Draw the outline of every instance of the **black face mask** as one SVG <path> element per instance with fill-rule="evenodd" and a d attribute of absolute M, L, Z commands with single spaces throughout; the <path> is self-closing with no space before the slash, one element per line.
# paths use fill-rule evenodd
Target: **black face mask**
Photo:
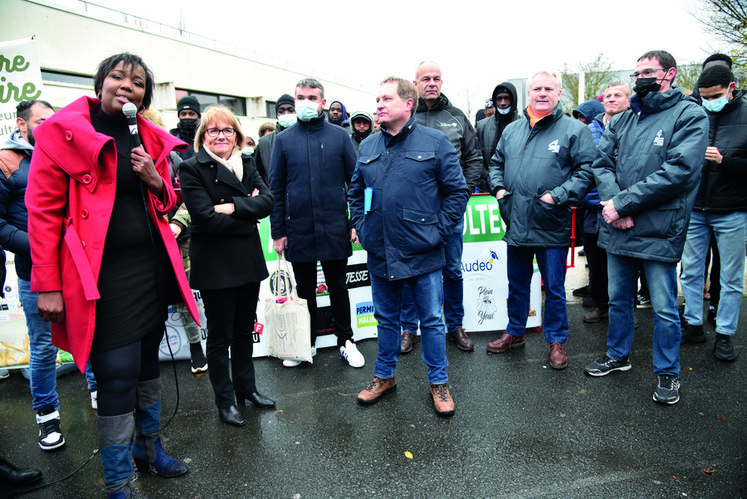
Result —
<path fill-rule="evenodd" d="M 661 84 L 657 78 L 653 77 L 647 78 L 637 78 L 635 85 L 634 90 L 637 96 L 642 100 L 651 92 L 658 92 L 661 88 Z"/>
<path fill-rule="evenodd" d="M 178 127 L 181 130 L 188 132 L 195 132 L 199 125 L 200 119 L 183 118 L 179 120 Z"/>

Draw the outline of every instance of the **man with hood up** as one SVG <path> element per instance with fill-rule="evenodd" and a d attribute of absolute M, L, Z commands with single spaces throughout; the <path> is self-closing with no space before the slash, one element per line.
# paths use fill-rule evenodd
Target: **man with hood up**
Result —
<path fill-rule="evenodd" d="M 188 159 L 195 155 L 194 144 L 195 134 L 200 123 L 201 113 L 200 104 L 196 97 L 189 95 L 183 97 L 177 102 L 178 122 L 177 127 L 168 132 L 181 139 L 189 145 L 188 149 L 178 153 L 182 160 Z"/>
<path fill-rule="evenodd" d="M 591 99 L 581 103 L 573 110 L 572 114 L 574 118 L 579 120 L 588 125 L 593 122 L 594 118 L 605 111 L 604 106 L 601 102 L 595 99 Z"/>
<path fill-rule="evenodd" d="M 278 99 L 275 105 L 277 124 L 276 129 L 265 135 L 261 136 L 253 154 L 257 170 L 260 174 L 265 182 L 269 185 L 269 176 L 271 160 L 271 156 L 276 136 L 285 129 L 295 124 L 297 120 L 294 97 L 288 94 L 283 94 Z"/>
<path fill-rule="evenodd" d="M 351 136 L 354 147 L 357 155 L 359 146 L 362 141 L 373 133 L 373 118 L 371 114 L 365 111 L 356 111 L 352 113 L 350 120 L 351 124 Z"/>
<path fill-rule="evenodd" d="M 336 125 L 340 126 L 344 128 L 350 127 L 350 122 L 348 121 L 348 117 L 346 109 L 343 103 L 339 101 L 333 101 L 330 105 L 328 113 L 328 120 L 332 123 Z"/>
<path fill-rule="evenodd" d="M 517 111 L 517 96 L 515 86 L 509 82 L 502 82 L 494 88 L 491 99 L 495 110 L 494 116 L 483 119 L 477 123 L 476 132 L 481 145 L 483 165 L 482 174 L 478 186 L 481 192 L 489 192 L 488 179 L 488 169 L 490 158 L 494 155 L 497 144 L 506 126 L 520 117 Z"/>

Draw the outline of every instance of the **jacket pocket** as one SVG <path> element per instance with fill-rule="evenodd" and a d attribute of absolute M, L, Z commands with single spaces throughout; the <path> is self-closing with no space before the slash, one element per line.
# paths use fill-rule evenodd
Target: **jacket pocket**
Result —
<path fill-rule="evenodd" d="M 442 238 L 438 224 L 438 218 L 436 214 L 412 209 L 405 208 L 403 211 L 403 218 L 406 230 L 403 235 L 408 253 L 413 254 L 427 253 L 441 246 L 442 242 Z"/>
<path fill-rule="evenodd" d="M 506 230 L 508 230 L 510 220 L 511 212 L 512 192 L 506 191 L 501 199 L 498 199 L 499 213 L 506 227 Z"/>
<path fill-rule="evenodd" d="M 563 205 L 551 204 L 541 200 L 539 195 L 534 197 L 532 205 L 532 209 L 533 213 L 530 219 L 534 228 L 543 231 L 561 233 L 566 231 L 570 232 L 570 216 L 571 210 L 569 205 Z"/>
<path fill-rule="evenodd" d="M 635 236 L 664 239 L 668 239 L 675 236 L 683 230 L 683 217 L 681 215 L 680 199 L 675 199 L 668 202 L 645 211 L 633 216 L 634 222 L 634 226 L 630 229 Z"/>
<path fill-rule="evenodd" d="M 415 150 L 405 152 L 405 161 L 404 168 L 401 170 L 404 178 L 408 181 L 419 186 L 426 185 L 430 183 L 435 183 L 436 177 L 432 167 L 434 165 L 435 155 L 435 151 L 419 151 Z"/>

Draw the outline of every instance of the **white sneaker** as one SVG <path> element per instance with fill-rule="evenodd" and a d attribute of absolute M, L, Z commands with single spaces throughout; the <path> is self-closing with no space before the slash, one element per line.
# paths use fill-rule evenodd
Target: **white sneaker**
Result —
<path fill-rule="evenodd" d="M 350 366 L 356 368 L 362 368 L 365 364 L 365 360 L 363 356 L 359 351 L 356 346 L 351 340 L 347 340 L 345 346 L 340 346 L 340 353 L 343 358 L 346 359 Z"/>
<path fill-rule="evenodd" d="M 283 362 L 283 366 L 286 367 L 293 368 L 291 367 L 296 367 L 301 364 L 301 361 L 289 360 L 284 360 Z M 317 353 L 317 349 L 316 346 L 312 346 L 311 349 L 311 353 L 312 357 L 315 357 Z"/>
<path fill-rule="evenodd" d="M 10 376 L 9 371 L 10 370 L 6 369 L 2 368 L 4 369 L 0 369 L 0 379 L 6 379 Z"/>

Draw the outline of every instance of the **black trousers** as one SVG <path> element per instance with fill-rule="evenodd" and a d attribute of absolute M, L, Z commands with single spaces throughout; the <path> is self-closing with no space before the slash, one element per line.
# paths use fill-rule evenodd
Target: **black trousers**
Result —
<path fill-rule="evenodd" d="M 321 263 L 330 298 L 330 307 L 338 346 L 344 346 L 347 340 L 352 340 L 353 336 L 351 325 L 350 302 L 346 282 L 346 275 L 347 259 L 342 260 L 322 261 Z M 300 298 L 306 299 L 311 319 L 311 346 L 315 344 L 318 328 L 316 296 L 317 286 L 317 262 L 292 262 L 293 270 L 297 285 L 297 291 Z"/>
<path fill-rule="evenodd" d="M 608 301 L 609 303 L 608 290 L 607 255 L 605 249 L 598 246 L 598 233 L 585 233 L 585 249 L 590 271 L 590 288 L 592 300 L 594 306 L 604 311 L 608 310 Z"/>
<path fill-rule="evenodd" d="M 234 395 L 241 396 L 257 391 L 253 362 L 253 337 L 260 283 L 250 283 L 243 286 L 213 290 L 200 290 L 205 308 L 208 330 L 208 335 L 206 348 L 209 374 L 214 391 L 216 405 L 220 408 L 229 407 L 235 403 Z M 231 348 L 230 377 L 229 372 L 229 346 Z"/>
<path fill-rule="evenodd" d="M 121 347 L 101 352 L 92 352 L 89 359 L 97 382 L 97 389 L 98 415 L 103 416 L 115 416 L 134 411 L 136 407 L 136 391 L 138 382 L 155 379 L 160 376 L 160 367 L 158 355 L 158 349 L 164 333 L 164 325 L 160 324 L 139 340 Z"/>

